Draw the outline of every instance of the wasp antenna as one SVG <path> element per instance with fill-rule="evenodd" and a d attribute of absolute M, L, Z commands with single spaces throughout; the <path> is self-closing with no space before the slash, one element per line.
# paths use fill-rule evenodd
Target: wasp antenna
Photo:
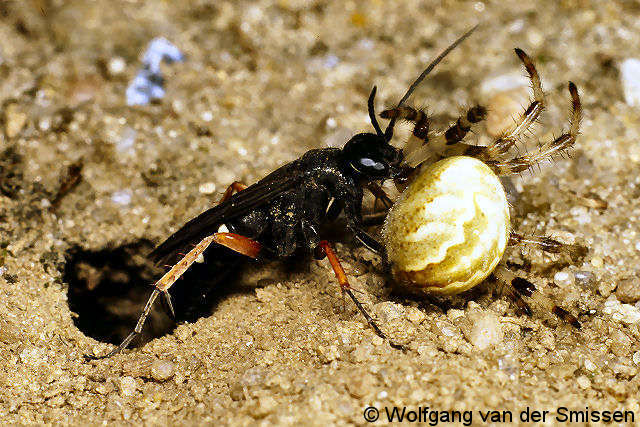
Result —
<path fill-rule="evenodd" d="M 378 87 L 374 86 L 369 96 L 368 101 L 368 111 L 371 122 L 378 136 L 385 137 L 378 123 L 376 116 L 375 117 L 374 101 L 377 89 Z"/>
<path fill-rule="evenodd" d="M 454 49 L 474 32 L 480 24 L 477 24 L 457 39 L 436 57 L 425 69 L 411 85 L 405 94 L 398 103 L 397 107 L 400 107 L 411 95 L 415 89 L 438 64 Z M 395 124 L 395 120 L 392 119 L 385 130 L 385 139 L 390 140 L 393 135 L 393 128 Z"/>

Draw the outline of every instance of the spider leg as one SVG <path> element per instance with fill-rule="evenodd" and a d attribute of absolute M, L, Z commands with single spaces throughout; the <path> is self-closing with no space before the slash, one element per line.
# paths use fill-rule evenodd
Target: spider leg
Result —
<path fill-rule="evenodd" d="M 445 133 L 437 136 L 432 140 L 429 147 L 431 151 L 436 153 L 438 157 L 443 158 L 462 155 L 480 158 L 482 159 L 487 147 L 472 145 L 461 142 L 466 136 L 473 126 L 486 118 L 487 112 L 486 108 L 480 105 L 476 105 L 468 110 L 466 114 L 461 116 L 457 119 L 456 123 L 450 126 Z M 422 159 L 416 157 L 418 152 L 410 162 L 415 162 Z"/>
<path fill-rule="evenodd" d="M 402 149 L 406 158 L 408 156 L 424 144 L 427 144 L 429 140 L 429 117 L 427 113 L 421 109 L 417 109 L 409 106 L 400 106 L 398 107 L 386 110 L 380 113 L 381 118 L 396 120 L 406 120 L 414 123 L 414 127 L 411 135 L 405 145 L 406 146 Z"/>
<path fill-rule="evenodd" d="M 367 322 L 377 335 L 388 341 L 392 347 L 400 349 L 405 349 L 404 346 L 394 343 L 385 335 L 374 320 L 355 296 L 342 266 L 330 243 L 324 239 L 318 246 L 318 250 L 328 258 L 341 289 L 342 293 L 348 295 L 365 318 Z"/>
<path fill-rule="evenodd" d="M 565 244 L 547 236 L 526 236 L 516 232 L 511 231 L 509 238 L 509 245 L 524 245 L 533 246 L 547 253 L 562 254 L 568 255 L 573 261 L 577 261 L 584 257 L 588 250 L 585 246 L 578 244 Z"/>
<path fill-rule="evenodd" d="M 370 182 L 372 183 L 367 184 L 367 187 L 371 193 L 375 196 L 374 208 L 376 207 L 378 200 L 382 203 L 385 210 L 391 209 L 393 202 L 386 193 L 380 186 L 380 185 L 374 182 Z"/>
<path fill-rule="evenodd" d="M 569 82 L 568 86 L 571 97 L 572 110 L 570 118 L 570 126 L 569 131 L 555 139 L 542 145 L 537 151 L 513 158 L 513 159 L 504 161 L 494 160 L 487 160 L 486 162 L 494 171 L 498 175 L 509 175 L 521 172 L 529 169 L 533 166 L 541 161 L 549 158 L 556 154 L 568 149 L 573 145 L 579 133 L 579 127 L 582 114 L 582 109 L 580 100 L 577 89 L 574 83 Z"/>
<path fill-rule="evenodd" d="M 472 125 L 484 120 L 487 112 L 485 107 L 476 105 L 459 117 L 454 125 L 450 126 L 444 134 L 429 138 L 429 117 L 424 111 L 406 106 L 398 107 L 383 111 L 381 117 L 395 120 L 404 119 L 415 123 L 413 131 L 403 149 L 405 156 L 405 161 L 410 167 L 415 167 L 433 157 L 446 157 L 454 155 L 467 154 L 467 152 L 479 151 L 478 148 L 485 148 L 460 143 L 471 129 Z"/>
<path fill-rule="evenodd" d="M 526 109 L 515 122 L 511 129 L 506 131 L 495 141 L 487 147 L 485 154 L 485 160 L 495 159 L 499 159 L 501 155 L 505 154 L 518 140 L 521 135 L 529 129 L 531 125 L 535 122 L 545 107 L 545 100 L 540 78 L 538 73 L 531 59 L 525 52 L 516 47 L 515 53 L 523 63 L 531 81 L 533 93 L 533 100 Z"/>
<path fill-rule="evenodd" d="M 500 263 L 492 273 L 498 280 L 500 284 L 500 289 L 502 293 L 512 298 L 516 304 L 526 315 L 532 315 L 530 304 L 546 313 L 549 312 L 578 329 L 582 326 L 577 318 L 566 310 L 558 306 L 537 290 L 535 285 L 526 279 L 516 276 L 513 272 Z"/>

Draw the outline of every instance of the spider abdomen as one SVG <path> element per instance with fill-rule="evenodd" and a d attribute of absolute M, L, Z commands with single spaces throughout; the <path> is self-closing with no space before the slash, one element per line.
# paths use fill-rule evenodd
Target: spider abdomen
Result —
<path fill-rule="evenodd" d="M 488 166 L 480 160 L 464 156 L 457 156 L 444 159 L 424 168 L 402 194 L 387 216 L 383 232 L 389 259 L 396 279 L 410 291 L 446 294 L 456 294 L 477 285 L 491 273 L 501 259 L 507 244 L 510 228 L 509 207 L 501 181 Z"/>

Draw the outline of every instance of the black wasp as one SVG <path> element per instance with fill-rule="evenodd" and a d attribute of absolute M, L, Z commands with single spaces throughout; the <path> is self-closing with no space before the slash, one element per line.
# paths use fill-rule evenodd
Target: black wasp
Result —
<path fill-rule="evenodd" d="M 90 359 L 106 358 L 123 351 L 140 332 L 155 300 L 162 293 L 170 311 L 174 314 L 169 288 L 211 244 L 249 257 L 263 259 L 286 258 L 300 252 L 312 253 L 319 259 L 328 258 L 343 292 L 349 296 L 377 334 L 386 339 L 384 334 L 354 295 L 331 244 L 319 235 L 320 225 L 337 219 L 340 213 L 344 213 L 347 227 L 360 242 L 374 252 L 384 257 L 385 247 L 363 229 L 362 209 L 363 189 L 368 188 L 378 197 L 385 197 L 377 183 L 407 174 L 407 167 L 402 164 L 403 158 L 402 150 L 390 145 L 396 119 L 391 119 L 385 131 L 381 130 L 374 111 L 374 101 L 376 90 L 374 86 L 368 99 L 368 113 L 376 133 L 361 133 L 354 136 L 341 148 L 312 149 L 301 157 L 279 168 L 249 187 L 235 181 L 227 190 L 219 204 L 192 219 L 160 245 L 150 254 L 150 258 L 159 263 L 174 265 L 156 284 L 135 328 L 118 347 L 102 357 L 86 356 Z M 474 27 L 455 41 L 433 60 L 409 88 L 397 105 L 401 106 L 421 82 L 442 59 L 474 31 Z"/>

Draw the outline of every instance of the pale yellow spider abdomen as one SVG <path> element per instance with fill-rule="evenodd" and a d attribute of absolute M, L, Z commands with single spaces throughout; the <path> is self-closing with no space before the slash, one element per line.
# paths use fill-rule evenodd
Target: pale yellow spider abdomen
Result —
<path fill-rule="evenodd" d="M 408 291 L 444 294 L 456 294 L 477 285 L 491 273 L 502 257 L 506 247 L 510 230 L 509 207 L 504 189 L 499 179 L 484 162 L 470 157 L 458 156 L 441 160 L 423 169 L 401 195 L 388 214 L 383 231 L 388 257 L 395 277 Z"/>

